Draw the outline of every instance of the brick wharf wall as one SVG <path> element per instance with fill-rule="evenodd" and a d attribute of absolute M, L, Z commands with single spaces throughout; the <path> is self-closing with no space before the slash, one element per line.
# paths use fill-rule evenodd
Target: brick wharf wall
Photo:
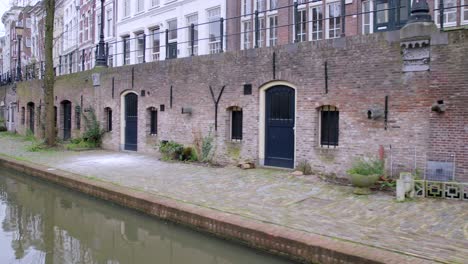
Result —
<path fill-rule="evenodd" d="M 259 162 L 259 89 L 265 84 L 276 81 L 285 82 L 296 88 L 297 103 L 296 122 L 296 164 L 303 159 L 309 161 L 315 170 L 325 173 L 335 173 L 341 177 L 357 155 L 377 155 L 379 146 L 414 147 L 426 152 L 437 150 L 448 152 L 454 151 L 457 156 L 457 180 L 468 181 L 468 161 L 467 156 L 468 116 L 466 108 L 468 104 L 468 62 L 461 54 L 468 54 L 468 29 L 448 32 L 448 45 L 431 45 L 431 72 L 402 73 L 402 60 L 398 31 L 315 42 L 308 42 L 275 47 L 188 58 L 107 69 L 95 70 L 59 77 L 56 83 L 56 103 L 60 128 L 62 123 L 60 102 L 67 100 L 72 102 L 72 127 L 74 136 L 78 136 L 75 119 L 75 106 L 80 104 L 83 97 L 82 110 L 93 106 L 100 121 L 104 121 L 104 107 L 110 107 L 113 111 L 113 131 L 105 134 L 104 147 L 108 149 L 119 150 L 121 139 L 121 94 L 127 91 L 134 91 L 139 95 L 138 110 L 138 147 L 140 152 L 156 153 L 155 146 L 161 140 L 172 140 L 186 144 L 193 144 L 195 134 L 207 135 L 214 125 L 214 104 L 211 97 L 209 86 L 213 87 L 216 96 L 222 87 L 227 86 L 219 104 L 218 129 L 217 133 L 214 160 L 221 163 L 251 160 Z M 339 146 L 335 149 L 319 147 L 318 108 L 324 105 L 335 105 L 340 111 Z M 243 108 L 243 140 L 239 143 L 230 142 L 227 137 L 229 126 L 227 109 L 233 105 Z M 18 83 L 18 99 L 22 108 L 31 100 L 38 106 L 42 96 L 41 83 L 37 81 Z M 369 120 L 366 114 L 368 107 L 377 106 L 384 108 L 385 95 L 389 95 L 389 126 L 385 131 L 383 119 Z M 149 136 L 149 119 L 148 108 L 155 107 L 159 110 L 159 105 L 165 105 L 165 112 L 158 111 L 158 136 Z M 438 100 L 445 100 L 449 110 L 442 114 L 431 112 L 431 105 Z M 328 62 L 329 92 L 325 93 L 324 61 Z M 101 85 L 93 87 L 91 73 L 101 73 Z M 243 84 L 253 84 L 253 95 L 243 95 Z M 192 107 L 193 115 L 181 114 L 181 107 Z M 273 56 L 276 52 L 276 79 L 273 79 Z M 24 125 L 18 123 L 17 130 L 21 133 L 25 133 Z M 170 90 L 173 86 L 173 104 L 170 108 Z M 140 96 L 143 89 L 147 92 L 145 97 Z M 64 133 L 59 129 L 60 137 Z"/>

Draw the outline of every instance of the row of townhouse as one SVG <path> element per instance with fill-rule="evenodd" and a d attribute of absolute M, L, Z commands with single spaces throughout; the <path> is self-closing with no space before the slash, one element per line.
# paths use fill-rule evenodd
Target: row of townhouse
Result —
<path fill-rule="evenodd" d="M 99 42 L 101 21 L 104 21 L 103 32 L 110 67 L 183 57 L 218 53 L 224 51 L 279 45 L 293 42 L 310 41 L 325 39 L 399 29 L 406 23 L 410 14 L 411 0 L 104 0 L 104 18 L 101 18 L 101 0 L 57 0 L 54 29 L 54 64 L 57 76 L 94 68 L 96 46 Z M 21 66 L 44 61 L 44 0 L 21 0 L 1 17 L 7 33 L 1 43 L 2 57 L 2 72 L 15 72 L 18 65 L 18 50 L 21 50 Z M 468 26 L 468 0 L 444 0 L 443 23 L 445 27 L 461 27 Z M 440 25 L 440 17 L 438 12 L 439 0 L 428 0 L 436 25 Z M 19 49 L 17 34 L 18 27 L 22 27 L 23 40 Z"/>

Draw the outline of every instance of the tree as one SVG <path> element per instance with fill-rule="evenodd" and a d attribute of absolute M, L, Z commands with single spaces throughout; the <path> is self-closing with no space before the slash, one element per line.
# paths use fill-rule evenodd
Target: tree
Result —
<path fill-rule="evenodd" d="M 48 146 L 54 146 L 56 142 L 55 120 L 54 99 L 54 84 L 55 80 L 53 64 L 53 42 L 55 6 L 55 0 L 45 0 L 46 19 L 45 26 L 45 68 L 44 91 L 45 115 L 45 141 Z"/>

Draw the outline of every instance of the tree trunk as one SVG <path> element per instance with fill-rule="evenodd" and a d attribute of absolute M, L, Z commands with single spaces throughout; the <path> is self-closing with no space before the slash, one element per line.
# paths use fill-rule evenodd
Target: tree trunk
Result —
<path fill-rule="evenodd" d="M 56 142 L 55 113 L 54 108 L 54 85 L 55 77 L 53 63 L 53 42 L 54 24 L 55 4 L 55 0 L 46 0 L 45 3 L 46 12 L 45 33 L 45 68 L 44 91 L 45 115 L 45 138 L 47 146 L 54 146 Z"/>

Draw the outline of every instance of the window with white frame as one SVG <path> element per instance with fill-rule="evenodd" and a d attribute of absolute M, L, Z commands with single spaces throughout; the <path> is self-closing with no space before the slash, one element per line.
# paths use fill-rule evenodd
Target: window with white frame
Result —
<path fill-rule="evenodd" d="M 107 10 L 107 23 L 106 27 L 107 31 L 107 37 L 109 37 L 113 36 L 113 11 L 114 10 L 111 9 Z"/>
<path fill-rule="evenodd" d="M 266 7 L 266 0 L 256 0 L 255 10 L 258 10 L 260 12 L 265 11 Z"/>
<path fill-rule="evenodd" d="M 270 16 L 269 19 L 269 29 L 268 33 L 269 33 L 268 39 L 269 39 L 268 44 L 271 48 L 272 47 L 277 45 L 278 35 L 278 16 Z"/>
<path fill-rule="evenodd" d="M 151 30 L 152 48 L 152 60 L 155 61 L 159 60 L 160 58 L 160 31 L 159 27 L 158 27 Z"/>
<path fill-rule="evenodd" d="M 160 0 L 151 0 L 152 7 L 156 7 L 160 5 Z"/>
<path fill-rule="evenodd" d="M 101 16 L 99 13 L 97 16 L 97 26 L 95 32 L 96 30 L 96 37 L 97 35 L 96 39 L 98 39 L 100 35 L 101 23 Z"/>
<path fill-rule="evenodd" d="M 252 0 L 243 0 L 242 10 L 242 14 L 247 15 L 252 13 Z"/>
<path fill-rule="evenodd" d="M 327 7 L 326 14 L 326 37 L 329 38 L 336 38 L 340 37 L 341 31 L 341 6 L 340 2 L 331 2 L 333 3 L 329 3 L 325 6 Z"/>
<path fill-rule="evenodd" d="M 323 7 L 320 3 L 320 5 L 316 5 L 311 7 L 310 11 L 311 17 L 311 36 L 312 40 L 318 40 L 323 39 Z"/>
<path fill-rule="evenodd" d="M 296 41 L 300 42 L 307 41 L 307 12 L 304 8 L 303 10 L 299 10 L 298 13 L 299 19 L 298 17 L 299 23 L 296 27 L 298 40 Z"/>
<path fill-rule="evenodd" d="M 468 4 L 468 0 L 462 0 L 461 4 L 463 5 L 467 5 L 467 6 L 463 6 L 462 8 L 461 15 L 461 20 L 462 24 L 468 24 Z"/>
<path fill-rule="evenodd" d="M 93 24 L 91 13 L 91 12 L 88 11 L 87 15 L 88 17 L 89 35 L 88 39 L 91 39 L 92 30 L 90 29 Z"/>
<path fill-rule="evenodd" d="M 137 59 L 137 63 L 143 63 L 144 59 L 145 40 L 145 36 L 143 33 L 140 33 L 136 34 L 136 41 L 137 55 L 136 53 Z"/>
<path fill-rule="evenodd" d="M 124 61 L 124 65 L 126 65 L 130 64 L 130 40 L 128 36 L 124 37 L 123 38 L 123 51 Z"/>
<path fill-rule="evenodd" d="M 123 0 L 123 16 L 124 18 L 130 16 L 130 0 Z"/>
<path fill-rule="evenodd" d="M 138 13 L 141 12 L 145 11 L 144 10 L 144 0 L 136 0 L 137 8 L 138 9 L 136 9 Z"/>
<path fill-rule="evenodd" d="M 192 54 L 192 30 L 191 25 L 194 24 L 193 37 L 194 42 L 193 47 L 193 54 L 196 55 L 198 54 L 198 25 L 197 27 L 198 21 L 198 14 L 195 14 L 187 16 L 188 38 L 188 54 Z"/>
<path fill-rule="evenodd" d="M 220 51 L 220 31 L 221 27 L 220 22 L 220 16 L 221 12 L 220 8 L 216 8 L 208 10 L 209 30 L 209 53 L 212 54 L 219 53 Z"/>
<path fill-rule="evenodd" d="M 365 34 L 369 34 L 373 33 L 373 17 L 374 19 L 373 12 L 373 1 L 371 0 L 366 0 L 362 2 L 362 33 Z"/>
<path fill-rule="evenodd" d="M 244 21 L 242 24 L 242 36 L 243 46 L 242 44 L 243 49 L 247 49 L 251 48 L 251 45 L 252 23 L 249 19 L 249 21 Z"/>
<path fill-rule="evenodd" d="M 173 43 L 171 42 L 176 42 L 178 37 L 177 23 L 177 19 L 172 20 L 168 21 L 168 25 L 169 35 L 168 42 Z"/>
<path fill-rule="evenodd" d="M 269 9 L 272 10 L 277 8 L 278 6 L 278 0 L 269 0 Z"/>
<path fill-rule="evenodd" d="M 263 18 L 259 18 L 259 36 L 258 41 L 259 39 L 258 47 L 260 48 L 264 46 L 265 40 L 264 42 L 265 36 L 265 27 L 266 27 L 265 23 L 265 19 Z"/>
<path fill-rule="evenodd" d="M 455 8 L 457 5 L 457 0 L 445 0 L 443 1 L 444 5 L 444 12 L 443 17 L 444 21 L 444 27 L 447 26 L 456 26 L 457 20 L 457 8 Z M 440 26 L 440 17 L 439 12 L 437 9 L 434 13 L 436 25 Z M 435 0 L 435 5 L 438 10 L 439 4 L 439 0 Z"/>
<path fill-rule="evenodd" d="M 113 44 L 109 44 L 108 55 L 107 53 L 108 57 L 108 63 L 109 67 L 113 67 L 114 65 L 114 60 L 113 56 L 114 52 L 113 48 L 114 48 Z"/>

